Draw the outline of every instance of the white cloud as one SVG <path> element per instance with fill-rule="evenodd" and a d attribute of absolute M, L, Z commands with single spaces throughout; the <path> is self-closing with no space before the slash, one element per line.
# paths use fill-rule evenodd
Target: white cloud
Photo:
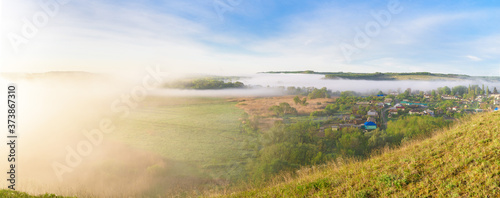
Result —
<path fill-rule="evenodd" d="M 476 61 L 480 61 L 484 60 L 476 56 L 468 55 L 464 57 L 468 58 L 469 60 Z"/>

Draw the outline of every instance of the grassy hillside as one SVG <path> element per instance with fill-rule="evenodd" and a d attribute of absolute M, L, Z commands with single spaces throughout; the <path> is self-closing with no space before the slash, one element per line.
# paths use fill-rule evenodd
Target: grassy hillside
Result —
<path fill-rule="evenodd" d="M 321 197 L 464 197 L 496 197 L 500 195 L 500 112 L 480 114 L 446 131 L 438 132 L 431 138 L 425 140 L 408 143 L 399 149 L 388 151 L 364 161 L 354 161 L 348 162 L 340 160 L 329 165 L 321 167 L 305 168 L 299 171 L 297 176 L 291 177 L 285 176 L 270 184 L 265 187 L 257 188 L 231 194 L 230 197 L 302 197 L 306 196 Z"/>

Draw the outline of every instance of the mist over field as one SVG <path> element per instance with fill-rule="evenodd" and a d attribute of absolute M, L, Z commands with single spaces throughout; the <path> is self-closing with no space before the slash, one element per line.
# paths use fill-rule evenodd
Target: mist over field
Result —
<path fill-rule="evenodd" d="M 483 85 L 492 87 L 496 86 L 500 86 L 500 82 L 473 81 L 469 80 L 457 81 L 447 81 L 443 80 L 437 81 L 409 80 L 388 81 L 358 80 L 338 80 L 324 79 L 324 75 L 310 74 L 268 74 L 262 73 L 248 76 L 239 80 L 247 85 L 253 86 L 274 87 L 281 87 L 279 86 L 289 87 L 293 86 L 298 87 L 313 87 L 320 88 L 325 87 L 333 91 L 354 91 L 363 93 L 375 90 L 380 90 L 387 93 L 389 90 L 396 91 L 399 89 L 404 90 L 408 88 L 415 90 L 426 91 L 446 86 L 450 87 L 462 85 L 464 86 L 473 85 Z"/>

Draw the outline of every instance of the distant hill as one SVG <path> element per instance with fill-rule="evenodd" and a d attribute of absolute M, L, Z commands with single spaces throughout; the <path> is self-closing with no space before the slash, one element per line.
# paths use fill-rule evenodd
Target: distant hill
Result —
<path fill-rule="evenodd" d="M 265 73 L 273 73 L 296 74 L 314 74 L 325 75 L 325 79 L 340 79 L 363 80 L 451 80 L 455 81 L 460 80 L 478 80 L 491 81 L 495 82 L 500 81 L 500 77 L 496 76 L 471 76 L 459 74 L 444 74 L 425 72 L 399 73 L 383 73 L 379 72 L 373 73 L 358 73 L 330 72 L 316 72 L 307 70 L 305 71 L 278 71 L 262 72 Z"/>
<path fill-rule="evenodd" d="M 399 149 L 389 151 L 364 161 L 348 163 L 340 161 L 326 166 L 301 169 L 296 177 L 286 177 L 280 181 L 269 184 L 265 187 L 256 188 L 231 194 L 230 197 L 500 197 L 500 124 L 500 112 L 494 112 L 477 115 L 448 130 L 443 131 L 428 139 L 407 144 Z"/>

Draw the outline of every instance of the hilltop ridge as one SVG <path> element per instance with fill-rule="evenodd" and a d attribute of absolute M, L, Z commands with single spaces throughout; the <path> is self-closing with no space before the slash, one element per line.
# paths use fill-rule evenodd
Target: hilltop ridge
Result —
<path fill-rule="evenodd" d="M 461 74 L 446 74 L 426 72 L 418 72 L 402 73 L 388 72 L 384 73 L 380 72 L 370 73 L 363 73 L 341 72 L 317 72 L 310 70 L 304 71 L 275 71 L 261 72 L 266 73 L 276 74 L 280 73 L 285 74 L 313 74 L 324 75 L 326 79 L 338 79 L 361 80 L 420 80 L 429 81 L 444 80 L 451 81 L 474 80 L 480 80 L 487 81 L 496 82 L 500 81 L 500 77 L 496 76 L 472 76 Z"/>
<path fill-rule="evenodd" d="M 364 161 L 356 161 L 342 165 L 345 161 L 338 161 L 323 167 L 304 168 L 299 171 L 297 177 L 285 177 L 285 181 L 272 183 L 268 186 L 230 194 L 230 197 L 349 197 L 408 197 L 449 196 L 455 197 L 464 196 L 482 197 L 487 196 L 500 196 L 500 144 L 500 111 L 490 113 L 480 114 L 449 129 L 438 132 L 431 138 L 419 141 L 408 143 L 400 148 L 388 151 Z"/>

